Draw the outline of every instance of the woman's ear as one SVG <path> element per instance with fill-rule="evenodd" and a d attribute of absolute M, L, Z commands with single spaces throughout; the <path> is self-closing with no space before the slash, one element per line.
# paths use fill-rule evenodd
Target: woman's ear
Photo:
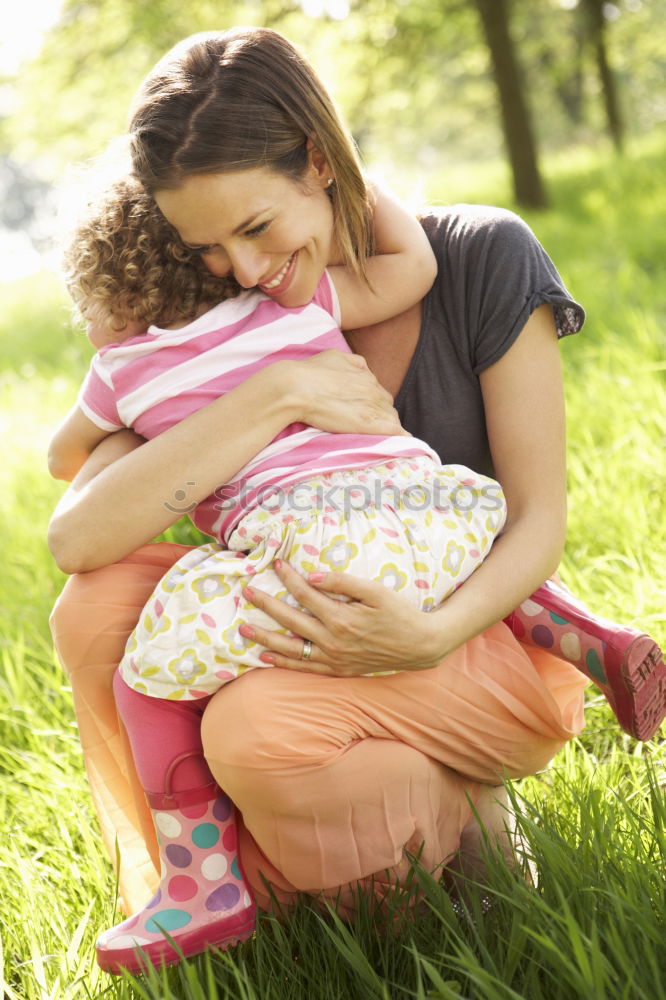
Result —
<path fill-rule="evenodd" d="M 316 136 L 307 140 L 306 147 L 308 154 L 308 170 L 312 179 L 316 181 L 324 188 L 329 187 L 331 182 L 331 171 L 324 155 L 316 146 Z"/>

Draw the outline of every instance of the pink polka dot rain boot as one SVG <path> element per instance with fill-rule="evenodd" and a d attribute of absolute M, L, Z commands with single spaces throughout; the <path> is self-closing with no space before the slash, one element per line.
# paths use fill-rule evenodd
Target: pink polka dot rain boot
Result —
<path fill-rule="evenodd" d="M 235 809 L 230 799 L 217 788 L 208 788 L 166 796 L 148 795 L 158 836 L 163 875 L 157 893 L 142 911 L 102 934 L 96 944 L 97 961 L 103 970 L 118 975 L 124 968 L 134 973 L 147 969 L 146 958 L 155 966 L 176 964 L 182 958 L 174 949 L 163 932 L 169 935 L 184 957 L 196 955 L 211 947 L 223 948 L 251 937 L 255 926 L 255 905 L 244 879 L 237 856 Z M 199 801 L 202 794 L 208 795 L 206 801 Z"/>
<path fill-rule="evenodd" d="M 537 645 L 570 662 L 593 681 L 606 697 L 622 728 L 637 739 L 646 740 L 653 736 L 666 715 L 666 666 L 661 648 L 649 636 L 631 627 L 618 625 L 596 615 L 582 604 L 562 585 L 549 580 L 504 620 L 517 639 Z"/>

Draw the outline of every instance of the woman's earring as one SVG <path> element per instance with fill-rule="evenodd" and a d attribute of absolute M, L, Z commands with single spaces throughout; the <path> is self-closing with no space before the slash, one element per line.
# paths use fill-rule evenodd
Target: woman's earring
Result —
<path fill-rule="evenodd" d="M 326 188 L 329 188 L 333 185 L 334 181 L 333 177 L 329 177 L 326 182 Z"/>

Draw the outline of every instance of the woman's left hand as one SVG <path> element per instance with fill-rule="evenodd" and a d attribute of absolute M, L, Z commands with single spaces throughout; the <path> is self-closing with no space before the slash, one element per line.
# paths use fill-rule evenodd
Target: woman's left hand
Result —
<path fill-rule="evenodd" d="M 245 588 L 244 597 L 295 635 L 286 635 L 249 625 L 241 625 L 240 633 L 266 647 L 267 651 L 259 657 L 265 662 L 283 668 L 336 676 L 354 676 L 385 671 L 429 669 L 437 665 L 444 655 L 442 635 L 436 633 L 437 616 L 419 611 L 410 602 L 380 584 L 341 573 L 316 573 L 304 578 L 285 562 L 275 562 L 275 568 L 280 578 L 299 603 L 309 614 L 255 588 Z M 304 660 L 305 639 L 312 643 L 311 656 Z M 342 595 L 350 600 L 337 600 L 328 594 Z"/>

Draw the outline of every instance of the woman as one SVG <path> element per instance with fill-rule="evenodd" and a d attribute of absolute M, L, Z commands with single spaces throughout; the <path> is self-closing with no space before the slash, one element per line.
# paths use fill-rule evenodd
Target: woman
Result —
<path fill-rule="evenodd" d="M 254 638 L 269 649 L 264 660 L 289 669 L 251 672 L 214 695 L 202 717 L 206 763 L 242 813 L 239 854 L 260 906 L 270 905 L 266 881 L 282 903 L 305 891 L 352 907 L 355 886 L 372 876 L 376 891 L 404 875 L 412 852 L 432 871 L 451 859 L 476 829 L 471 804 L 489 825 L 500 830 L 505 819 L 495 789 L 504 774 L 515 778 L 539 770 L 582 726 L 583 675 L 542 649 L 521 646 L 501 621 L 556 570 L 565 529 L 564 414 L 557 337 L 580 329 L 583 317 L 532 234 L 515 216 L 495 210 L 460 208 L 429 214 L 422 220 L 439 264 L 438 278 L 423 302 L 397 318 L 347 335 L 359 358 L 335 354 L 274 365 L 147 444 L 123 431 L 96 449 L 51 521 L 50 544 L 60 567 L 73 574 L 53 615 L 54 636 L 72 682 L 88 770 L 107 846 L 121 845 L 120 885 L 128 910 L 141 906 L 156 880 L 145 850 L 155 855 L 154 837 L 111 697 L 111 677 L 146 599 L 183 547 L 144 544 L 236 473 L 291 422 L 302 421 L 324 430 L 389 433 L 397 430 L 394 398 L 405 428 L 429 441 L 443 459 L 493 474 L 502 482 L 509 509 L 507 528 L 478 572 L 431 615 L 418 612 L 394 591 L 335 572 L 308 582 L 283 564 L 282 579 L 296 601 L 277 601 L 255 591 L 251 600 L 294 633 L 294 639 L 256 630 Z M 158 64 L 141 89 L 131 121 L 134 170 L 183 239 L 216 275 L 230 274 L 244 287 L 260 286 L 284 305 L 308 301 L 326 265 L 341 260 L 362 270 L 367 237 L 365 187 L 348 138 L 311 69 L 278 34 L 262 29 L 239 29 L 186 41 Z M 334 177 L 331 212 L 298 185 L 307 151 L 313 142 Z M 359 675 L 390 669 L 403 673 L 368 679 Z M 324 592 L 351 598 L 344 605 Z"/>

